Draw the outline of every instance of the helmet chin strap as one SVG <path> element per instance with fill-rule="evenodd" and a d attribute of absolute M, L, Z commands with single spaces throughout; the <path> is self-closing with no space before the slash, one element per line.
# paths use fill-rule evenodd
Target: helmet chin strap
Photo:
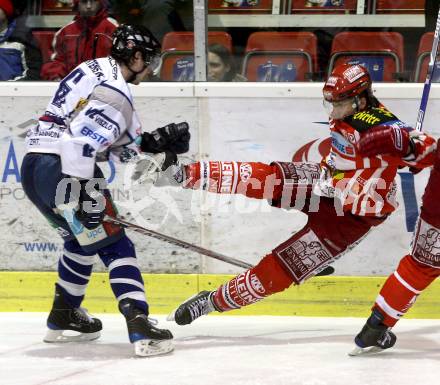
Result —
<path fill-rule="evenodd" d="M 359 112 L 360 102 L 359 97 L 357 94 L 354 98 L 354 103 L 353 101 L 352 108 L 356 111 L 354 112 Z"/>

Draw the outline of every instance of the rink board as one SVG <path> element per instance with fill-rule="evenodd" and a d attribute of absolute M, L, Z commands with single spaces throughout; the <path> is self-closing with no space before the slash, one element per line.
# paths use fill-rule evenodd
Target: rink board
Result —
<path fill-rule="evenodd" d="M 147 83 L 133 88 L 135 103 L 144 130 L 149 131 L 171 122 L 187 121 L 190 126 L 191 140 L 189 152 L 184 155 L 194 160 L 231 160 L 268 162 L 279 160 L 319 161 L 328 149 L 329 141 L 328 117 L 322 105 L 322 83 L 239 84 L 185 83 Z M 285 211 L 270 207 L 266 201 L 173 188 L 124 187 L 126 168 L 105 162 L 102 167 L 121 215 L 136 212 L 138 224 L 229 256 L 254 264 L 304 226 L 307 217 L 299 211 Z M 20 183 L 20 169 L 25 151 L 24 140 L 27 130 L 43 112 L 58 83 L 54 82 L 5 82 L 0 89 L 0 242 L 0 271 L 55 271 L 63 249 L 61 238 L 25 196 Z M 406 169 L 401 169 L 397 177 L 399 208 L 382 226 L 373 230 L 359 246 L 350 251 L 334 264 L 339 276 L 386 276 L 394 270 L 402 256 L 407 253 L 419 206 L 429 173 L 427 169 L 415 176 Z M 141 270 L 149 273 L 234 274 L 241 270 L 237 267 L 183 250 L 155 239 L 131 232 L 127 232 L 136 246 L 137 257 Z M 415 122 L 422 92 L 423 84 L 376 84 L 374 93 L 402 120 L 411 124 Z M 424 124 L 436 136 L 440 136 L 440 85 L 433 83 Z M 99 262 L 94 266 L 94 271 L 105 271 L 105 266 Z"/>
<path fill-rule="evenodd" d="M 364 317 L 368 315 L 372 304 L 386 277 L 364 277 L 330 276 L 328 277 L 316 277 L 299 286 L 292 287 L 281 293 L 272 296 L 256 304 L 225 314 L 238 315 L 282 315 L 299 316 Z M 53 286 L 57 278 L 56 272 L 0 272 L 0 312 L 42 312 L 50 310 L 53 296 Z M 151 314 L 166 314 L 187 298 L 202 290 L 213 290 L 234 276 L 228 275 L 194 274 L 143 274 Z M 95 313 L 118 313 L 117 304 L 112 295 L 106 273 L 94 273 L 89 284 L 88 293 L 83 306 Z M 435 281 L 427 290 L 423 292 L 415 305 L 408 314 L 408 318 L 440 318 L 440 281 Z"/>

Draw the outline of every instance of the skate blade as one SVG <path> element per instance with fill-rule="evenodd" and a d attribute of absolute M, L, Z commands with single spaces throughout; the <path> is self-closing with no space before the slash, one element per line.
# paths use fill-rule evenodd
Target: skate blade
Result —
<path fill-rule="evenodd" d="M 356 346 L 352 351 L 348 353 L 348 355 L 353 357 L 356 356 L 367 355 L 379 353 L 385 350 L 377 346 L 373 346 L 365 348 L 363 348 Z"/>
<path fill-rule="evenodd" d="M 174 350 L 174 346 L 171 340 L 139 340 L 134 343 L 135 351 L 136 356 L 145 357 L 160 355 L 163 355 L 171 352 Z"/>
<path fill-rule="evenodd" d="M 171 312 L 166 318 L 167 321 L 175 321 L 175 314 L 177 310 L 177 308 Z"/>
<path fill-rule="evenodd" d="M 44 338 L 43 341 L 49 343 L 60 343 L 75 342 L 79 342 L 92 341 L 98 339 L 100 336 L 100 331 L 92 333 L 82 333 L 69 330 L 58 330 L 48 329 Z"/>

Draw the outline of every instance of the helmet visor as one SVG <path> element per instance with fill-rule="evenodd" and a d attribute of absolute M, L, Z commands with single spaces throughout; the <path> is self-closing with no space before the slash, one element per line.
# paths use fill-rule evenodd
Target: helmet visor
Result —
<path fill-rule="evenodd" d="M 357 104 L 354 96 L 353 98 L 348 98 L 341 101 L 330 102 L 324 99 L 323 104 L 327 112 L 329 117 L 332 119 L 340 120 L 355 113 L 357 109 Z"/>
<path fill-rule="evenodd" d="M 156 55 L 147 55 L 144 61 L 145 65 L 149 70 L 149 72 L 156 76 L 158 76 L 162 64 L 162 60 L 160 55 L 158 54 L 154 54 Z"/>

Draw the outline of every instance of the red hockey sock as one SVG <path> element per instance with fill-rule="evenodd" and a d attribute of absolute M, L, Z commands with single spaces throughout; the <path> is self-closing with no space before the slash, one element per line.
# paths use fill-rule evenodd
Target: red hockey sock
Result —
<path fill-rule="evenodd" d="M 262 199 L 274 199 L 281 195 L 282 188 L 281 174 L 278 167 L 256 162 L 211 161 L 193 163 L 185 166 L 186 179 L 185 184 L 185 188 L 200 189 L 216 193 L 237 194 L 242 194 L 248 197 Z"/>
<path fill-rule="evenodd" d="M 279 263 L 278 258 L 271 254 L 268 254 L 254 267 L 238 275 L 228 282 L 220 286 L 215 293 L 213 297 L 214 303 L 218 310 L 222 311 L 226 311 L 235 309 L 252 304 L 270 295 L 284 290 L 290 286 L 293 282 L 292 278 Z"/>
<path fill-rule="evenodd" d="M 373 307 L 378 309 L 385 317 L 383 323 L 390 327 L 394 326 L 397 322 L 411 307 L 415 302 L 418 296 L 440 273 L 440 269 L 436 269 L 419 263 L 410 255 L 406 255 L 400 262 L 397 269 L 386 281 L 379 294 Z"/>

